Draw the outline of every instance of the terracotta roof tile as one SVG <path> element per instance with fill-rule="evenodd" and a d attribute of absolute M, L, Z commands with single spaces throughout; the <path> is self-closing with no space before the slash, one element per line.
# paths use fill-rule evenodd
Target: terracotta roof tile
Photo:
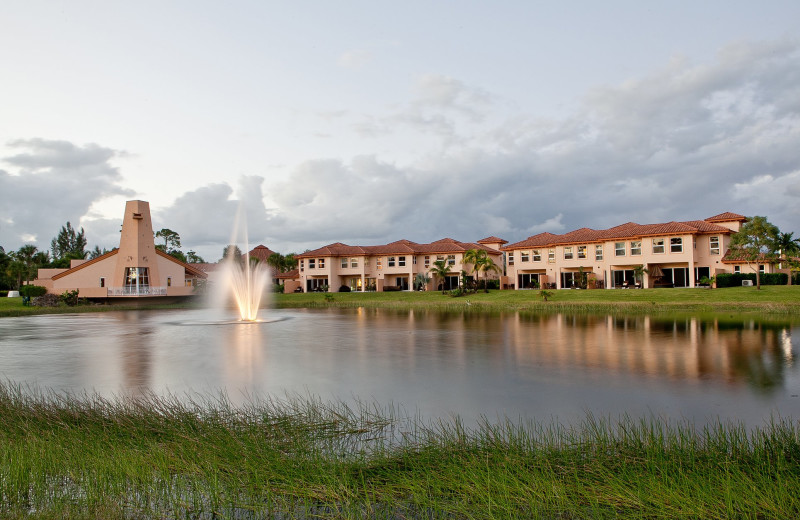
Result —
<path fill-rule="evenodd" d="M 737 221 L 744 221 L 748 219 L 745 216 L 730 212 L 726 212 L 704 219 L 709 222 L 714 222 Z"/>
<path fill-rule="evenodd" d="M 268 259 L 274 252 L 267 247 L 263 245 L 258 245 L 248 253 L 250 258 L 256 258 L 260 260 L 258 261 L 266 262 Z"/>
<path fill-rule="evenodd" d="M 276 279 L 282 279 L 286 280 L 287 279 L 291 280 L 299 278 L 299 269 L 294 269 L 284 273 L 280 273 L 275 276 Z"/>
<path fill-rule="evenodd" d="M 508 241 L 497 237 L 495 236 L 491 236 L 477 241 L 478 244 L 496 244 L 494 243 L 506 244 L 509 242 Z"/>
<path fill-rule="evenodd" d="M 374 256 L 398 254 L 427 254 L 464 252 L 470 249 L 481 249 L 486 251 L 490 254 L 497 255 L 501 254 L 499 251 L 478 243 L 470 243 L 460 242 L 450 238 L 446 238 L 427 244 L 421 244 L 404 239 L 382 245 L 362 246 L 351 246 L 341 243 L 331 244 L 315 250 L 296 255 L 296 258 L 309 258 L 331 256 L 359 256 L 370 255 Z"/>

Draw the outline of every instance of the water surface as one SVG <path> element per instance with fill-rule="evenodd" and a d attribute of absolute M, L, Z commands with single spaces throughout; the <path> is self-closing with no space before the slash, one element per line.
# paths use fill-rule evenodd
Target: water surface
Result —
<path fill-rule="evenodd" d="M 599 415 L 653 415 L 702 423 L 722 418 L 759 424 L 774 414 L 800 416 L 800 377 L 796 360 L 800 329 L 796 323 L 761 323 L 750 318 L 705 320 L 699 318 L 659 319 L 643 316 L 621 318 L 592 316 L 410 312 L 332 309 L 328 310 L 283 310 L 266 313 L 267 322 L 251 324 L 229 323 L 234 318 L 200 310 L 144 311 L 0 318 L 0 376 L 8 381 L 69 392 L 95 391 L 105 395 L 135 394 L 149 389 L 158 393 L 226 393 L 236 403 L 253 395 L 282 397 L 287 394 L 311 394 L 325 399 L 362 400 L 399 406 L 428 418 L 459 414 L 471 422 L 480 416 L 579 421 L 589 412 Z"/>

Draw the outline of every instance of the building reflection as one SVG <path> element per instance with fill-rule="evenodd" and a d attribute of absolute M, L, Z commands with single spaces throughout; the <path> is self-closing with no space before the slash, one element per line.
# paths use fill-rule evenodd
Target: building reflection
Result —
<path fill-rule="evenodd" d="M 153 355 L 151 342 L 154 332 L 153 325 L 140 320 L 139 316 L 135 313 L 122 313 L 116 318 L 121 321 L 119 325 L 120 329 L 125 331 L 122 335 L 120 343 L 121 387 L 124 393 L 130 396 L 141 396 L 147 393 L 152 386 L 153 380 Z"/>
<path fill-rule="evenodd" d="M 639 376 L 722 381 L 731 384 L 747 384 L 759 389 L 768 390 L 782 384 L 788 368 L 793 366 L 794 353 L 789 325 L 774 325 L 752 321 L 738 321 L 702 320 L 698 318 L 665 319 L 646 316 L 627 317 L 566 315 L 532 316 L 518 314 L 508 322 L 508 343 L 519 363 L 543 363 L 564 368 L 581 368 L 591 371 L 628 373 Z"/>

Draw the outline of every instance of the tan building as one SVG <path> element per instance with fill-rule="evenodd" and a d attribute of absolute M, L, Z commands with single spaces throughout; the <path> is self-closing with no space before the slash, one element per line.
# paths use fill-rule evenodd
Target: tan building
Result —
<path fill-rule="evenodd" d="M 631 222 L 604 230 L 581 228 L 562 235 L 542 233 L 502 248 L 506 253 L 508 288 L 523 289 L 543 285 L 552 288 L 569 288 L 580 286 L 582 273 L 587 275 L 590 287 L 618 288 L 623 287 L 693 287 L 703 278 L 726 272 L 747 272 L 747 265 L 730 261 L 725 255 L 729 247 L 731 235 L 740 229 L 746 218 L 734 213 L 725 213 L 702 220 L 641 225 Z M 636 278 L 636 269 L 639 265 L 648 271 Z M 772 272 L 774 267 L 770 265 L 761 265 L 762 272 Z"/>
<path fill-rule="evenodd" d="M 153 230 L 148 202 L 135 200 L 126 202 L 119 248 L 91 260 L 73 260 L 69 269 L 40 269 L 35 284 L 44 286 L 51 292 L 57 294 L 78 289 L 80 297 L 94 298 L 125 297 L 184 296 L 193 294 L 197 279 L 206 279 L 206 274 L 190 264 L 186 264 L 155 248 Z"/>
<path fill-rule="evenodd" d="M 483 249 L 488 253 L 502 274 L 503 263 L 500 248 L 506 241 L 496 237 L 489 237 L 474 243 L 466 243 L 446 238 L 431 243 L 421 244 L 405 240 L 396 241 L 386 245 L 366 246 L 352 246 L 341 243 L 334 243 L 312 251 L 297 255 L 299 287 L 305 292 L 320 291 L 338 291 L 340 287 L 347 286 L 353 291 L 413 290 L 415 276 L 420 273 L 429 274 L 431 268 L 436 260 L 445 260 L 450 267 L 451 275 L 444 280 L 432 280 L 424 287 L 429 290 L 437 288 L 442 281 L 445 288 L 458 287 L 460 271 L 464 270 L 471 274 L 472 266 L 463 262 L 464 253 L 471 249 Z M 489 272 L 489 278 L 500 278 L 498 274 Z"/>

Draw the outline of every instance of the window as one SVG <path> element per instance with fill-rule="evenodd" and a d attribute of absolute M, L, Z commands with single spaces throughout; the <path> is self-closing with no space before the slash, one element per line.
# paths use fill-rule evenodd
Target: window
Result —
<path fill-rule="evenodd" d="M 515 252 L 511 251 L 507 253 L 508 264 L 510 265 L 514 265 L 515 259 L 514 253 Z"/>
<path fill-rule="evenodd" d="M 737 265 L 735 266 L 734 267 L 734 273 L 736 274 L 740 274 L 741 272 L 741 266 Z"/>
<path fill-rule="evenodd" d="M 125 284 L 126 288 L 149 288 L 149 272 L 148 268 L 138 267 L 125 267 Z"/>
<path fill-rule="evenodd" d="M 642 242 L 640 241 L 631 241 L 630 244 L 630 252 L 631 256 L 638 256 L 642 254 Z"/>
<path fill-rule="evenodd" d="M 383 269 L 382 268 L 382 258 L 377 258 L 376 261 L 376 268 L 379 270 Z"/>
<path fill-rule="evenodd" d="M 548 262 L 551 263 L 555 263 L 555 249 L 549 249 L 548 252 Z"/>
<path fill-rule="evenodd" d="M 759 273 L 764 274 L 765 272 L 765 265 L 763 264 L 759 264 L 758 267 Z"/>
<path fill-rule="evenodd" d="M 347 268 L 348 266 L 348 259 L 346 258 L 342 258 L 341 261 L 341 268 Z"/>
<path fill-rule="evenodd" d="M 530 257 L 529 256 L 529 252 L 527 251 L 522 251 L 521 254 L 521 262 L 528 262 Z"/>
<path fill-rule="evenodd" d="M 103 277 L 101 277 L 99 283 L 101 284 L 99 285 L 102 289 L 102 287 L 105 287 L 105 278 Z"/>
<path fill-rule="evenodd" d="M 318 266 L 321 270 L 322 269 L 325 267 L 325 259 L 320 258 L 319 260 L 318 258 Z"/>
<path fill-rule="evenodd" d="M 597 261 L 602 261 L 603 259 L 603 246 L 601 245 L 596 245 L 595 248 L 595 257 Z"/>
<path fill-rule="evenodd" d="M 533 250 L 533 260 L 534 262 L 538 262 L 541 261 L 541 257 L 540 250 L 536 249 L 538 250 Z"/>
<path fill-rule="evenodd" d="M 171 287 L 172 283 L 172 279 L 171 277 L 167 277 L 167 287 Z"/>
<path fill-rule="evenodd" d="M 398 266 L 401 267 L 405 267 L 406 265 L 406 258 L 405 256 L 402 256 L 398 257 Z"/>
<path fill-rule="evenodd" d="M 302 272 L 304 271 L 304 260 L 301 259 L 299 263 L 301 273 Z"/>
<path fill-rule="evenodd" d="M 581 259 L 585 259 L 587 256 L 587 245 L 577 246 L 577 250 L 578 258 Z"/>
<path fill-rule="evenodd" d="M 394 256 L 390 256 L 389 258 L 388 256 L 387 267 L 395 267 L 396 261 L 396 260 Z"/>
<path fill-rule="evenodd" d="M 720 236 L 713 236 L 709 238 L 710 248 L 710 255 L 720 255 Z"/>
<path fill-rule="evenodd" d="M 453 266 L 455 265 L 455 255 L 448 255 L 447 258 L 448 265 Z"/>
<path fill-rule="evenodd" d="M 350 258 L 351 268 L 357 268 L 358 266 L 358 259 L 356 258 Z"/>
<path fill-rule="evenodd" d="M 412 257 L 413 261 L 412 259 L 413 262 L 413 265 L 416 265 L 417 263 L 417 258 L 418 257 L 414 256 Z"/>
<path fill-rule="evenodd" d="M 673 253 L 679 253 L 683 252 L 682 238 L 678 237 L 670 238 L 670 251 Z"/>
<path fill-rule="evenodd" d="M 615 256 L 625 256 L 626 254 L 626 243 L 624 242 L 615 242 Z"/>
<path fill-rule="evenodd" d="M 564 259 L 572 259 L 573 257 L 573 249 L 571 246 L 567 246 L 565 247 L 564 248 Z"/>
<path fill-rule="evenodd" d="M 430 256 L 425 256 L 424 259 L 424 266 L 426 269 L 430 267 Z"/>
<path fill-rule="evenodd" d="M 661 254 L 665 253 L 665 238 L 654 238 L 652 241 L 652 252 L 655 254 Z"/>

